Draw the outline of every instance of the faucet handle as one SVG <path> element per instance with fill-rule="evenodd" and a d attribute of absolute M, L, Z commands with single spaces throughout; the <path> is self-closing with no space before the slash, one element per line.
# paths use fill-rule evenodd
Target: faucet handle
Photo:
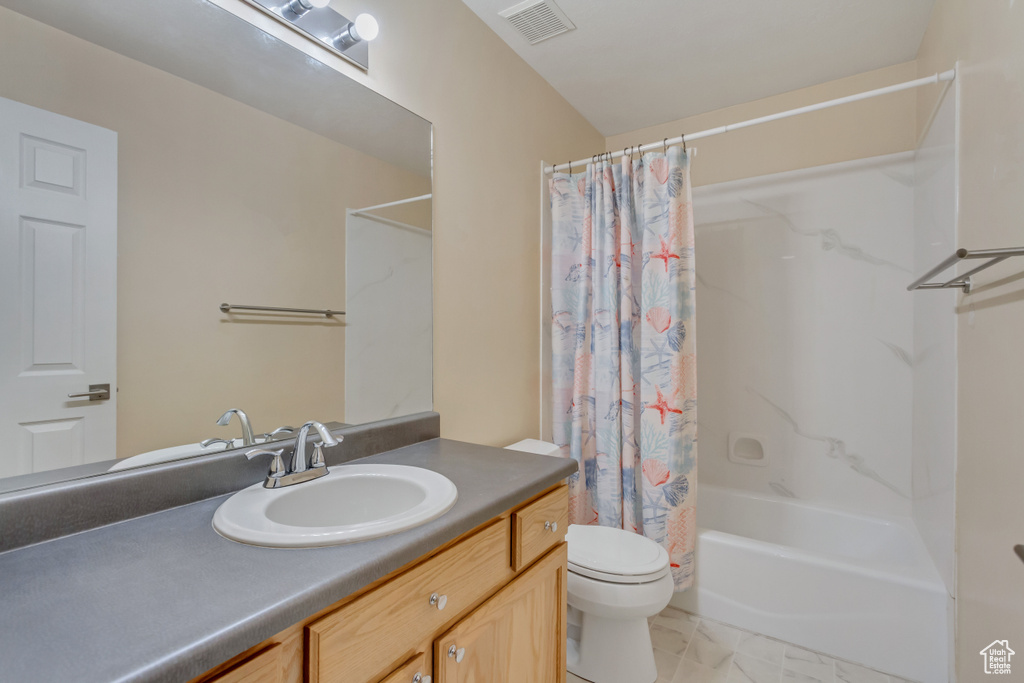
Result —
<path fill-rule="evenodd" d="M 314 449 L 309 467 L 326 467 L 325 458 L 323 451 L 324 442 L 319 441 L 314 443 Z"/>
<path fill-rule="evenodd" d="M 325 457 L 323 451 L 324 441 L 319 441 L 314 443 L 314 451 L 311 460 L 310 467 L 326 467 Z M 344 440 L 344 436 L 340 435 L 334 437 L 334 443 L 329 445 L 337 445 Z"/>
<path fill-rule="evenodd" d="M 253 449 L 245 453 L 246 457 L 250 460 L 257 456 L 261 455 L 268 454 L 273 456 L 268 474 L 269 478 L 278 478 L 284 476 L 286 472 L 282 456 L 284 449 L 277 450 L 259 449 Z"/>
<path fill-rule="evenodd" d="M 259 434 L 255 437 L 260 440 L 259 442 L 266 443 L 275 439 L 282 434 L 291 434 L 295 431 L 293 427 L 288 426 L 284 426 L 276 429 L 271 432 Z"/>
<path fill-rule="evenodd" d="M 204 449 L 217 444 L 225 444 L 226 449 L 230 449 L 234 447 L 234 440 L 229 439 L 210 438 L 199 443 L 200 447 Z"/>

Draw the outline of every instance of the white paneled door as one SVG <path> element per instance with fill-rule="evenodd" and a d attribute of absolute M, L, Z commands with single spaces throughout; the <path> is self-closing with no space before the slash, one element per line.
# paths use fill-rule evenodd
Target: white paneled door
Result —
<path fill-rule="evenodd" d="M 0 97 L 0 445 L 0 476 L 18 475 L 114 458 L 116 433 L 116 309 L 117 133 Z M 109 398 L 68 398 L 105 384 L 110 386 Z"/>

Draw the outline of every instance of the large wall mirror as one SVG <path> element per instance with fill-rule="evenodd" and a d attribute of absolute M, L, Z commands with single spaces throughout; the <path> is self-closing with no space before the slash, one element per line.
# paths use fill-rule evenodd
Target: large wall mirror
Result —
<path fill-rule="evenodd" d="M 311 420 L 354 424 L 431 409 L 431 123 L 205 0 L 0 0 L 0 492 L 238 446 L 243 433 L 236 415 L 223 427 L 215 422 L 231 408 L 246 412 L 256 438 Z M 334 315 L 271 310 L 221 309 L 222 305 L 345 311 Z"/>

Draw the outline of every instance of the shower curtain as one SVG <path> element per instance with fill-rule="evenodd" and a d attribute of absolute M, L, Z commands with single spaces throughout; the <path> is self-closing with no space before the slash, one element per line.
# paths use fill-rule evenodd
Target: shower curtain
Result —
<path fill-rule="evenodd" d="M 677 591 L 692 584 L 696 493 L 696 397 L 694 321 L 694 240 L 688 155 L 675 147 L 634 160 L 625 156 L 620 165 L 604 161 L 588 165 L 584 174 L 554 174 L 549 184 L 552 219 L 552 311 L 553 439 L 579 463 L 579 470 L 570 480 L 570 522 L 625 528 L 655 540 L 667 550 Z"/>

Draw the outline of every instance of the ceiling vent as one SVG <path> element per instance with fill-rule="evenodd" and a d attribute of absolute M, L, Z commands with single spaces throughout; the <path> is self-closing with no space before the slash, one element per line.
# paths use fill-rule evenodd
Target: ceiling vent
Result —
<path fill-rule="evenodd" d="M 502 11 L 498 15 L 504 18 L 531 44 L 535 44 L 576 28 L 560 8 L 551 0 L 528 0 Z"/>

